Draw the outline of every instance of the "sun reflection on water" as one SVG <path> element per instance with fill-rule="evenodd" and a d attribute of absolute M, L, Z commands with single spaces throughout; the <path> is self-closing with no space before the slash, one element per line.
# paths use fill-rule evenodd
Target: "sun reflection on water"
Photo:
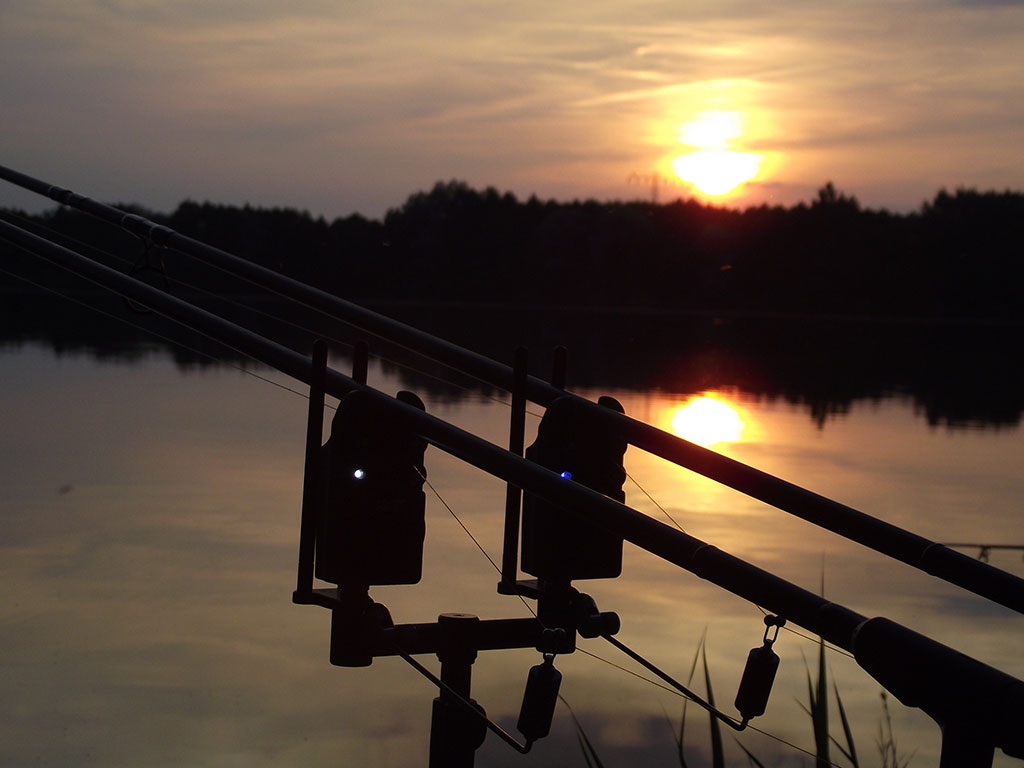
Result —
<path fill-rule="evenodd" d="M 670 422 L 672 432 L 682 438 L 705 447 L 710 447 L 723 443 L 741 441 L 746 425 L 738 410 L 719 393 L 705 393 L 691 399 L 673 411 Z"/>
<path fill-rule="evenodd" d="M 0 354 L 5 411 L 0 577 L 10 598 L 0 605 L 0 764 L 66 764 L 66 754 L 93 754 L 93 763 L 129 765 L 146 762 L 156 744 L 174 764 L 245 762 L 253 768 L 277 768 L 282 754 L 312 768 L 339 764 L 419 767 L 429 750 L 431 692 L 399 661 L 378 660 L 367 670 L 331 668 L 328 655 L 330 621 L 323 611 L 291 604 L 302 480 L 303 401 L 225 366 L 188 377 L 161 355 L 127 366 L 25 346 Z M 668 430 L 677 412 L 706 398 L 726 405 L 744 425 L 734 441 L 715 445 L 751 465 L 941 540 L 1017 540 L 1024 483 L 1019 467 L 1024 437 L 1019 429 L 984 435 L 925 431 L 909 403 L 897 398 L 852 406 L 848 417 L 819 428 L 802 405 L 753 399 L 737 389 L 693 396 L 618 389 L 612 393 L 632 416 Z M 689 534 L 806 588 L 817 589 L 825 572 L 828 599 L 900 621 L 1018 677 L 1024 676 L 1020 650 L 1021 616 L 1002 615 L 940 582 L 631 445 L 626 458 L 628 506 L 667 522 L 666 511 Z M 450 610 L 499 619 L 527 615 L 519 602 L 495 592 L 493 570 L 446 506 L 450 505 L 490 553 L 502 552 L 505 485 L 432 446 L 426 456 L 431 482 L 423 580 L 419 586 L 383 587 L 373 593 L 399 623 L 427 622 Z M 620 614 L 624 639 L 657 663 L 683 665 L 709 630 L 709 678 L 735 691 L 744 657 L 765 628 L 758 608 L 632 545 L 625 548 L 623 576 L 588 585 L 602 609 Z M 635 677 L 578 655 L 559 658 L 570 703 L 594 728 L 596 750 L 624 755 L 622 764 L 663 765 L 674 744 L 664 725 L 664 694 Z M 807 694 L 803 656 L 817 653 L 816 642 L 788 634 L 776 647 L 783 659 L 767 713 L 756 725 L 793 743 L 813 745 L 811 728 L 796 701 Z M 536 651 L 482 652 L 477 666 L 479 699 L 511 718 Z M 452 403 L 443 391 L 424 397 L 429 412 L 439 412 L 494 442 L 507 438 L 508 407 L 479 396 Z M 833 653 L 834 678 L 853 726 L 869 733 L 879 718 L 878 684 L 851 660 Z M 897 715 L 900 742 L 916 752 L 915 764 L 938 764 L 938 729 L 922 712 L 908 708 Z M 536 755 L 548 764 L 570 764 L 579 755 L 576 731 L 564 709 Z M 373 361 L 369 382 L 386 392 L 413 385 Z M 767 764 L 792 764 L 790 748 L 764 740 L 752 745 Z M 489 737 L 476 763 L 505 764 L 508 746 Z M 1020 556 L 992 554 L 994 563 L 1020 575 Z M 77 407 L 83 381 L 90 391 L 90 408 Z M 126 429 L 145 411 L 146 430 Z M 997 752 L 994 765 L 1010 768 L 1012 759 Z M 55 398 L 54 382 L 75 382 Z M 158 391 L 162 407 L 146 409 Z"/>

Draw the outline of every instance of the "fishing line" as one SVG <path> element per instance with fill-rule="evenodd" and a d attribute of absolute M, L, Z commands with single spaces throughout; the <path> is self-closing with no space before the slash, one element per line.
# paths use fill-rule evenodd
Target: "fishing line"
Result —
<path fill-rule="evenodd" d="M 17 220 L 23 227 L 37 234 L 45 233 L 50 236 L 50 240 L 73 244 L 79 248 L 83 249 L 110 259 L 118 260 L 124 263 L 131 263 L 126 259 L 85 241 L 80 240 L 71 235 L 56 229 L 44 223 L 35 221 L 24 217 L 13 211 L 7 210 L 2 212 L 6 217 Z M 136 235 L 129 233 L 133 237 L 139 239 Z"/>
<path fill-rule="evenodd" d="M 533 739 L 526 739 L 526 744 L 521 744 L 510 734 L 490 719 L 470 701 L 467 701 L 464 697 L 418 662 L 396 643 L 391 642 L 399 656 L 422 675 L 440 689 L 445 691 L 467 710 L 483 722 L 486 727 L 515 749 L 522 754 L 528 753 L 533 743 Z"/>
<path fill-rule="evenodd" d="M 159 339 L 179 348 L 236 370 L 291 393 L 308 399 L 308 394 L 301 392 L 281 383 L 260 375 L 242 366 L 193 347 L 146 327 L 137 324 L 61 292 L 51 287 L 43 285 L 21 275 L 15 274 L 0 266 L 0 271 L 8 275 L 35 287 L 48 292 L 91 311 L 128 326 Z M 249 356 L 246 356 L 256 362 L 260 362 Z M 326 407 L 334 409 L 334 406 L 328 405 Z"/>
<path fill-rule="evenodd" d="M 488 553 L 443 497 L 424 475 L 420 472 L 419 468 L 414 466 L 414 468 L 429 488 L 466 533 L 495 570 L 500 577 L 502 575 L 501 570 L 494 560 Z M 525 599 L 522 595 L 516 595 L 531 614 L 540 621 L 535 610 Z M 542 628 L 546 628 L 541 621 Z"/>
<path fill-rule="evenodd" d="M 675 519 L 628 471 L 627 470 L 626 475 L 641 491 L 675 526 L 678 530 L 685 533 L 685 531 Z"/>
<path fill-rule="evenodd" d="M 455 519 L 495 570 L 501 576 L 501 569 L 438 491 L 416 467 L 414 467 L 425 483 L 447 510 Z M 626 668 L 596 654 L 581 648 L 576 649 L 581 653 L 591 657 L 608 665 L 647 682 L 652 685 L 685 698 L 681 693 L 650 678 L 644 676 Z M 525 599 L 522 595 L 517 595 L 530 612 L 540 621 L 535 610 Z"/>
<path fill-rule="evenodd" d="M 791 628 L 788 623 L 782 629 L 803 639 L 818 645 L 822 639 L 813 637 Z M 827 649 L 839 654 L 855 660 L 855 656 L 847 651 L 829 643 L 825 642 L 824 644 Z M 769 612 L 765 610 L 762 606 L 752 603 L 764 616 L 768 616 Z"/>
<path fill-rule="evenodd" d="M 433 485 L 421 474 L 426 484 L 438 499 L 455 519 L 500 576 L 501 570 L 475 537 Z M 676 693 L 676 691 L 640 674 L 633 672 L 597 655 L 579 648 L 583 653 L 637 677 L 659 688 Z M 627 472 L 627 476 L 666 516 L 681 531 L 685 532 L 676 520 L 658 503 L 656 499 Z M 786 624 L 783 629 L 808 641 L 817 644 L 818 640 L 791 628 Z M 851 653 L 830 644 L 826 643 L 826 648 L 851 659 L 855 658 Z M 536 617 L 536 612 L 530 604 L 521 595 L 517 595 L 530 612 Z M 767 616 L 768 612 L 759 605 L 752 603 L 763 615 Z"/>
<path fill-rule="evenodd" d="M 462 528 L 498 574 L 501 575 L 501 569 L 440 493 L 416 467 L 417 472 L 422 477 L 425 483 L 452 516 Z M 580 648 L 580 652 L 645 681 L 654 686 L 681 696 L 687 698 L 677 691 L 641 674 L 634 672 L 598 655 Z M 784 625 L 782 629 L 787 629 L 792 633 L 816 645 L 819 641 L 796 630 L 789 629 L 788 625 Z M 853 655 L 842 649 L 826 643 L 827 648 L 839 654 L 854 659 Z M 537 613 L 522 595 L 517 595 L 527 609 L 536 617 Z M 764 616 L 769 613 L 759 605 L 752 603 Z M 649 498 L 661 509 L 665 511 L 648 493 Z M 647 493 L 640 485 L 633 480 L 641 490 Z M 676 522 L 669 514 L 665 512 L 669 519 Z M 702 703 L 697 699 L 693 699 L 696 703 Z"/>
<path fill-rule="evenodd" d="M 818 760 L 821 758 L 816 753 L 790 742 L 783 738 L 761 729 L 755 726 L 748 724 L 748 728 L 780 743 Z M 827 765 L 837 768 L 843 768 L 843 767 L 829 760 Z"/>
<path fill-rule="evenodd" d="M 197 350 L 154 331 L 63 294 L 56 290 L 36 283 L 20 276 L 11 274 L 25 282 L 54 294 L 176 346 L 232 368 L 236 369 L 308 399 L 308 395 L 272 380 L 256 374 L 225 359 Z M 242 310 L 254 313 L 267 319 L 290 327 L 307 334 L 312 338 L 322 337 L 340 346 L 351 349 L 354 345 L 333 335 L 321 333 L 304 325 L 280 317 L 271 313 L 179 278 L 167 276 L 167 281 L 181 287 L 194 291 Z M 40 223 L 26 219 L 18 214 L 4 211 L 6 215 L 29 227 L 37 233 L 44 232 L 55 240 L 73 244 L 91 253 L 93 258 L 101 263 L 118 262 L 127 266 L 134 266 L 134 262 Z M 510 402 L 463 385 L 437 374 L 428 372 L 412 365 L 377 354 L 378 359 L 392 364 L 399 368 L 442 383 L 470 394 L 478 394 L 485 398 L 509 407 Z M 245 357 L 259 364 L 258 360 L 240 352 Z M 30 250 L 18 245 L 23 252 L 31 254 Z M 130 307 L 133 302 L 126 297 L 122 296 Z M 540 418 L 539 414 L 527 411 L 531 415 Z"/>
<path fill-rule="evenodd" d="M 292 388 L 233 363 L 226 361 L 211 354 L 194 348 L 164 335 L 98 308 L 78 299 L 74 298 L 48 286 L 41 285 L 32 280 L 10 272 L 1 266 L 0 271 L 35 287 L 49 292 L 99 314 L 198 355 L 233 368 L 305 399 L 310 399 L 308 394 Z M 493 559 L 440 493 L 418 468 L 413 467 L 425 483 L 465 532 L 499 575 L 501 571 Z M 519 599 L 536 618 L 536 613 L 520 594 Z M 95 248 L 93 250 L 121 261 L 126 261 Z M 15 246 L 22 252 L 33 255 L 31 251 L 20 246 Z M 251 356 L 239 353 L 255 362 L 260 362 Z M 324 404 L 328 408 L 336 410 L 335 406 Z M 183 281 L 176 280 L 179 284 L 189 285 Z"/>
<path fill-rule="evenodd" d="M 691 701 L 706 709 L 708 705 L 695 694 L 689 696 L 678 690 L 645 676 L 597 654 L 577 646 L 576 650 L 580 653 L 645 682 L 655 687 L 672 694 L 687 701 Z M 422 477 L 425 483 L 448 511 L 455 519 L 499 575 L 501 570 L 493 559 L 434 486 L 430 483 L 417 467 L 416 472 Z M 815 757 L 815 754 L 784 739 L 754 726 L 748 723 L 746 727 L 805 754 Z M 521 595 L 517 595 L 536 619 L 537 615 L 533 608 Z M 840 767 L 830 761 L 829 765 Z"/>
<path fill-rule="evenodd" d="M 418 467 L 414 466 L 416 472 L 465 532 L 484 556 L 500 575 L 500 569 L 492 558 L 469 529 L 461 520 L 452 508 L 434 487 Z"/>
<path fill-rule="evenodd" d="M 307 308 L 334 321 L 339 319 L 325 310 L 310 304 L 276 289 L 272 286 L 265 285 L 253 278 L 235 273 L 228 269 L 216 264 L 209 264 L 201 259 L 198 260 L 224 273 L 235 277 L 260 288 L 281 298 Z M 496 386 L 479 377 L 467 372 L 461 372 L 466 376 L 490 387 Z M 167 249 L 191 258 L 196 259 L 193 255 L 168 245 Z M 349 323 L 345 323 L 353 327 L 359 327 Z"/>
<path fill-rule="evenodd" d="M 12 213 L 11 217 L 39 232 L 45 232 L 54 240 L 73 244 L 91 253 L 93 259 L 107 265 L 116 262 L 134 268 L 138 263 L 111 252 L 77 239 L 43 224 L 38 224 Z M 318 335 L 313 330 L 250 305 L 243 303 L 225 295 L 218 294 L 199 285 L 167 275 L 167 281 L 243 310 L 248 311 L 303 332 L 314 338 Z M 352 347 L 351 343 L 332 338 L 330 340 L 347 347 Z M 166 284 L 161 290 L 170 294 Z M 126 272 L 127 276 L 134 277 L 130 272 Z"/>
<path fill-rule="evenodd" d="M 650 684 L 655 687 L 684 699 L 691 700 L 687 696 L 676 690 L 634 671 L 620 665 L 608 659 L 579 647 L 576 648 L 577 652 L 604 663 L 616 669 Z"/>
<path fill-rule="evenodd" d="M 647 497 L 653 503 L 665 514 L 680 531 L 685 532 L 684 530 L 678 523 L 656 499 L 631 475 L 627 471 L 626 475 Z M 819 640 L 790 627 L 788 623 L 781 628 L 784 630 L 813 643 L 818 644 Z M 825 647 L 834 652 L 852 659 L 856 659 L 853 655 L 845 650 L 825 642 Z M 770 615 L 762 606 L 752 603 L 764 616 Z"/>
<path fill-rule="evenodd" d="M 240 371 L 255 378 L 308 400 L 308 394 L 292 388 L 211 354 L 194 348 L 150 329 L 117 316 L 44 285 L 0 267 L 0 271 L 35 287 L 43 290 L 185 350 Z M 696 696 L 691 697 L 582 648 L 576 648 L 583 654 L 686 700 L 702 705 L 702 701 Z M 451 507 L 424 475 L 420 474 L 425 483 L 455 519 L 495 570 L 500 575 L 501 569 Z M 205 289 L 174 278 L 169 278 L 174 282 L 283 323 L 313 334 L 312 330 L 227 298 L 218 296 Z M 766 731 L 748 724 L 748 728 L 814 758 L 814 753 Z M 390 360 L 395 365 L 438 380 L 469 392 L 469 388 L 444 379 L 439 376 L 420 371 L 405 364 Z M 634 484 L 682 531 L 677 521 L 633 478 L 627 474 Z M 105 255 L 123 263 L 129 263 L 124 259 L 84 243 L 91 250 Z M 221 344 L 238 354 L 257 363 L 255 358 L 229 345 Z M 795 630 L 783 628 L 815 644 L 819 641 Z M 525 607 L 537 618 L 537 614 L 522 595 L 517 595 Z M 853 655 L 830 645 L 826 644 L 829 649 L 853 659 Z M 422 670 L 421 666 L 405 653 L 401 653 L 404 659 Z M 21 246 L 15 245 L 20 251 L 32 255 L 31 251 Z M 510 406 L 506 401 L 490 396 L 483 396 Z M 352 345 L 334 338 L 330 340 L 346 346 Z M 116 290 L 110 291 L 127 300 L 127 296 Z M 302 302 L 296 302 L 310 309 L 320 311 Z M 285 299 L 289 298 L 275 291 L 270 291 Z M 761 606 L 756 606 L 763 613 L 767 614 Z M 829 765 L 840 767 L 830 761 Z M 254 281 L 246 281 L 259 286 Z M 480 379 L 481 383 L 490 384 Z M 334 409 L 330 404 L 325 406 Z"/>
<path fill-rule="evenodd" d="M 85 308 L 153 336 L 180 348 L 235 369 L 262 381 L 308 400 L 308 394 L 294 389 L 245 368 L 189 346 L 155 331 L 114 315 L 63 293 L 0 267 L 0 271 L 23 282 L 51 293 Z M 699 699 L 691 699 L 676 690 L 589 651 L 578 647 L 579 652 L 678 697 L 699 703 Z M 502 571 L 468 528 L 432 484 L 421 474 L 425 483 L 455 519 L 499 575 Z M 813 757 L 813 753 L 770 733 L 748 724 L 748 728 Z M 426 671 L 410 656 L 402 651 L 400 656 L 418 670 Z M 517 596 L 529 612 L 540 622 L 536 612 L 521 594 Z M 840 649 L 828 646 L 838 652 L 853 657 Z M 324 404 L 328 409 L 336 410 L 335 406 Z M 18 246 L 25 254 L 32 252 Z M 813 639 L 799 633 L 793 632 L 809 640 Z M 828 763 L 836 768 L 841 768 L 833 763 Z"/>
<path fill-rule="evenodd" d="M 246 312 L 250 312 L 272 321 L 292 328 L 308 335 L 311 339 L 322 338 L 346 349 L 352 349 L 354 344 L 331 334 L 326 334 L 302 324 L 279 316 L 228 296 L 216 293 L 204 287 L 166 274 L 167 281 L 179 287 L 191 290 Z M 135 262 L 68 235 L 44 224 L 32 221 L 14 213 L 4 212 L 37 233 L 44 232 L 55 240 L 72 244 L 91 253 L 96 260 L 106 264 L 117 262 L 129 267 L 136 267 Z M 432 373 L 416 367 L 411 364 L 378 354 L 377 358 L 409 372 L 428 378 L 470 394 L 477 394 L 486 399 L 511 407 L 510 402 L 457 382 L 436 373 Z M 196 261 L 209 269 L 209 265 L 185 253 L 167 248 Z M 281 298 L 283 296 L 258 283 L 251 283 Z M 214 361 L 232 365 L 223 359 L 211 357 Z M 341 322 L 336 318 L 326 313 L 322 313 L 332 321 Z M 314 309 L 300 302 L 293 302 L 308 309 Z M 530 415 L 540 418 L 539 414 L 527 410 Z M 154 337 L 167 339 L 154 332 Z M 237 278 L 233 273 L 224 271 L 228 275 Z M 489 383 L 476 379 L 485 384 Z"/>
<path fill-rule="evenodd" d="M 175 346 L 239 371 L 308 400 L 308 394 L 301 392 L 281 383 L 260 375 L 240 365 L 228 361 L 161 334 L 155 330 L 138 325 L 122 317 L 117 316 L 61 292 L 48 286 L 38 284 L 34 281 L 0 267 L 0 271 L 24 282 L 58 296 L 92 311 L 167 342 Z M 218 344 L 262 366 L 260 361 L 243 351 L 222 342 L 213 340 Z M 35 256 L 31 251 L 17 244 L 10 244 L 23 252 Z M 107 288 L 110 292 L 127 300 L 127 296 L 115 290 Z M 334 406 L 325 405 L 334 410 Z"/>
<path fill-rule="evenodd" d="M 692 699 L 676 689 L 667 686 L 654 680 L 582 648 L 577 647 L 577 652 L 591 657 L 625 673 L 641 680 L 686 701 L 692 701 L 699 704 L 699 699 Z M 782 738 L 748 723 L 746 729 L 754 731 L 812 757 L 816 757 L 816 754 Z M 829 762 L 828 764 L 837 768 L 843 768 L 835 763 Z"/>

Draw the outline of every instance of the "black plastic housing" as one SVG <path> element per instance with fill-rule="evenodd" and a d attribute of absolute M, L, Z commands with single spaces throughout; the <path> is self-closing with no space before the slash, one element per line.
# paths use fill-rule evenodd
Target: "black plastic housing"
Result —
<path fill-rule="evenodd" d="M 340 585 L 360 586 L 414 584 L 421 580 L 425 531 L 424 456 L 426 441 L 404 428 L 391 410 L 384 408 L 363 392 L 355 391 L 343 398 L 332 422 L 331 435 L 323 449 L 326 473 L 326 499 L 316 539 L 315 575 L 320 579 Z M 396 399 L 424 410 L 423 402 L 414 393 L 403 391 Z"/>
<path fill-rule="evenodd" d="M 614 578 L 621 574 L 623 537 L 562 511 L 542 498 L 526 493 L 523 500 L 521 562 L 524 571 L 540 578 L 558 580 Z M 569 398 L 559 398 L 549 405 L 539 426 L 536 440 L 525 452 L 526 458 L 564 477 L 567 482 L 578 482 L 621 503 L 626 499 L 622 488 L 626 475 L 622 463 L 627 444 L 625 437 L 609 430 L 604 422 Z M 625 410 L 613 397 L 601 397 L 598 404 L 621 413 Z"/>

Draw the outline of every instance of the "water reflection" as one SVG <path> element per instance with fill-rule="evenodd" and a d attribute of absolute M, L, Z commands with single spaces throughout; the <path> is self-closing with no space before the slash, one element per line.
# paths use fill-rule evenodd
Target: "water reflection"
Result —
<path fill-rule="evenodd" d="M 167 357 L 154 356 L 125 367 L 30 346 L 0 353 L 5 428 L 0 433 L 0 575 L 6 594 L 0 612 L 0 763 L 62 766 L 242 764 L 265 767 L 360 765 L 402 768 L 424 765 L 433 690 L 398 659 L 380 659 L 367 669 L 337 669 L 328 664 L 329 615 L 289 603 L 295 578 L 305 401 L 231 368 L 213 368 L 183 376 Z M 740 441 L 717 446 L 732 456 L 935 539 L 1017 541 L 1024 487 L 1018 465 L 1024 442 L 1020 431 L 933 433 L 921 428 L 907 402 L 895 399 L 857 405 L 822 431 L 798 407 L 728 394 L 726 399 L 749 424 Z M 812 590 L 824 587 L 827 597 L 869 615 L 887 615 L 1016 676 L 1024 677 L 1020 617 L 632 448 L 627 454 L 627 503 L 660 520 L 669 512 L 688 532 Z M 621 578 L 580 584 L 603 608 L 621 614 L 622 640 L 684 679 L 702 632 L 708 630 L 710 671 L 718 700 L 730 705 L 748 649 L 760 643 L 763 626 L 758 608 L 628 545 Z M 374 589 L 398 622 L 431 621 L 442 611 L 465 611 L 490 619 L 528 616 L 520 601 L 495 594 L 496 573 L 445 507 L 449 505 L 492 557 L 500 555 L 504 487 L 482 473 L 430 447 L 426 456 L 429 478 L 445 502 L 429 493 L 423 581 L 418 586 Z M 565 693 L 608 765 L 671 766 L 681 703 L 676 697 L 583 654 L 558 658 Z M 776 646 L 783 663 L 762 729 L 808 748 L 814 742 L 797 701 L 807 696 L 803 656 L 813 659 L 814 643 L 786 632 Z M 539 660 L 533 651 L 482 652 L 474 670 L 474 697 L 505 726 L 513 729 L 527 670 Z M 478 757 L 478 766 L 582 766 L 569 715 L 559 708 L 552 736 L 524 758 L 490 737 Z M 880 713 L 878 687 L 843 655 L 829 655 L 860 749 L 870 755 Z M 485 398 L 448 399 L 426 395 L 427 409 L 499 444 L 507 439 L 508 407 Z M 896 708 L 898 741 L 923 765 L 937 763 L 938 729 L 918 711 Z M 680 405 L 678 396 L 638 390 L 599 391 L 619 398 L 629 413 L 656 423 Z M 799 755 L 765 736 L 747 733 L 742 740 L 766 764 L 797 765 Z M 693 766 L 707 765 L 706 722 L 697 717 L 690 728 Z M 392 393 L 409 384 L 373 365 L 369 383 Z M 992 551 L 992 564 L 1021 574 L 1019 554 Z M 599 640 L 582 647 L 617 664 L 625 661 Z"/>
<path fill-rule="evenodd" d="M 716 392 L 708 392 L 692 398 L 684 404 L 674 408 L 668 427 L 670 431 L 681 438 L 705 447 L 711 447 L 719 444 L 736 442 L 741 439 L 746 425 L 735 407 L 729 403 L 724 394 Z"/>
<path fill-rule="evenodd" d="M 666 392 L 737 391 L 751 398 L 797 405 L 819 426 L 839 420 L 857 404 L 893 397 L 906 398 L 929 425 L 956 429 L 1017 427 L 1024 412 L 1024 357 L 1015 352 L 1024 345 L 1024 327 L 1008 325 L 981 326 L 896 322 L 854 322 L 837 318 L 803 317 L 783 318 L 596 311 L 521 307 L 440 306 L 428 307 L 399 304 L 380 308 L 384 313 L 497 360 L 509 360 L 518 345 L 531 349 L 531 373 L 547 378 L 551 369 L 551 349 L 566 344 L 570 353 L 569 380 L 571 386 Z M 169 323 L 131 313 L 120 299 L 102 294 L 83 297 L 129 325 L 62 300 L 13 294 L 0 303 L 0 346 L 41 340 L 60 353 L 84 351 L 109 359 L 136 360 L 162 345 L 184 369 L 220 364 L 246 364 L 238 355 L 195 334 L 187 335 Z M 412 387 L 420 387 L 438 399 L 456 401 L 492 390 L 469 377 L 456 377 L 443 368 L 409 358 L 407 353 L 337 322 L 329 334 L 347 343 L 365 337 L 376 356 L 397 361 L 386 369 Z M 237 307 L 217 305 L 213 308 L 298 350 L 310 350 L 313 335 L 296 330 L 310 325 L 313 319 L 302 309 L 271 302 L 268 315 L 239 311 Z M 435 374 L 435 379 L 416 378 L 403 364 Z M 185 346 L 156 339 L 146 330 L 155 325 L 156 332 Z"/>

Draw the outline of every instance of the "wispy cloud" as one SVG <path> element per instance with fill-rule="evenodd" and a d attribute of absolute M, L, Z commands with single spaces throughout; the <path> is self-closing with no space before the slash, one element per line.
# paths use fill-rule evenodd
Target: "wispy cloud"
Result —
<path fill-rule="evenodd" d="M 1018 2 L 809 3 L 675 3 L 517 4 L 320 2 L 170 2 L 166 0 L 9 0 L 0 12 L 0 61 L 7 76 L 0 82 L 7 161 L 92 188 L 119 185 L 138 170 L 152 177 L 116 195 L 137 194 L 154 206 L 169 206 L 184 194 L 288 202 L 331 213 L 359 207 L 377 214 L 384 199 L 396 204 L 414 188 L 454 175 L 542 194 L 581 194 L 615 185 L 633 170 L 655 167 L 674 151 L 672 126 L 705 109 L 726 108 L 747 112 L 761 129 L 747 139 L 762 150 L 780 152 L 775 183 L 801 185 L 830 176 L 833 168 L 869 166 L 884 148 L 890 164 L 908 165 L 914 154 L 899 147 L 941 141 L 946 147 L 942 183 L 974 182 L 980 154 L 989 168 L 1024 149 L 1014 127 L 1024 116 L 1024 68 L 1016 51 L 1024 25 L 1024 10 Z M 568 177 L 549 160 L 561 152 L 575 169 L 574 157 L 590 154 L 589 171 Z M 992 185 L 1014 184 L 1010 170 L 987 177 Z M 931 168 L 905 168 L 935 183 Z M 863 174 L 855 184 L 880 183 Z M 929 189 L 910 194 L 911 205 Z"/>

